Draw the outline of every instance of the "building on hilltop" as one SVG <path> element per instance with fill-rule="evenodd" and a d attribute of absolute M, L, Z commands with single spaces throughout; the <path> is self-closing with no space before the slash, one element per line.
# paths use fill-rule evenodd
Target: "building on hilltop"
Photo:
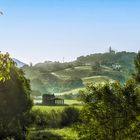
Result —
<path fill-rule="evenodd" d="M 56 98 L 54 94 L 44 94 L 42 97 L 42 104 L 45 105 L 51 106 L 60 105 L 64 105 L 64 99 Z"/>
<path fill-rule="evenodd" d="M 109 53 L 115 53 L 114 49 L 113 51 L 110 45 L 109 49 Z"/>

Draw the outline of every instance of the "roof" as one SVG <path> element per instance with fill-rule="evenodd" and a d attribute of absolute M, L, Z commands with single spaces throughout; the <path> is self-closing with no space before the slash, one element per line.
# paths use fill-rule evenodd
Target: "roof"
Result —
<path fill-rule="evenodd" d="M 64 99 L 53 97 L 55 98 L 51 98 L 45 100 L 64 100 Z"/>

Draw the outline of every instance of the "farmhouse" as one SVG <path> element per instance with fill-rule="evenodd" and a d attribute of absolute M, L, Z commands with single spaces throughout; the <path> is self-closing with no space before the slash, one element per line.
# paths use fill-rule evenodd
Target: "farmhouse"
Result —
<path fill-rule="evenodd" d="M 119 70 L 117 71 L 121 70 L 122 66 L 118 64 L 113 64 L 112 66 L 113 70 Z"/>
<path fill-rule="evenodd" d="M 64 105 L 64 99 L 57 98 L 53 95 L 55 94 L 44 94 L 42 98 L 42 101 L 43 105 L 53 106 L 56 105 Z"/>

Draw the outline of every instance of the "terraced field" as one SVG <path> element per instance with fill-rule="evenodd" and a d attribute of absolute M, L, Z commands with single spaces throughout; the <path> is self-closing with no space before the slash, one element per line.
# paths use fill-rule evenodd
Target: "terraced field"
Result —
<path fill-rule="evenodd" d="M 90 82 L 97 83 L 109 82 L 113 80 L 106 76 L 90 76 L 92 77 L 88 77 L 82 78 L 84 84 L 86 84 Z"/>

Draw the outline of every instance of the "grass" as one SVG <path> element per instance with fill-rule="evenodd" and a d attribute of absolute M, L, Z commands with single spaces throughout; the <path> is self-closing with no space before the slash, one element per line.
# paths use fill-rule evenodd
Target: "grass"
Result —
<path fill-rule="evenodd" d="M 66 100 L 65 98 L 64 102 L 65 104 L 72 105 L 77 104 L 81 104 L 81 102 L 76 100 Z"/>
<path fill-rule="evenodd" d="M 29 129 L 29 133 L 27 137 L 27 140 L 78 140 L 78 136 L 76 132 L 77 131 L 74 131 L 71 127 L 57 128 L 58 127 L 52 128 L 41 128 L 33 127 Z M 44 113 L 49 113 L 49 111 L 54 110 L 60 113 L 62 110 L 68 106 L 33 106 L 32 110 L 40 110 Z M 80 111 L 82 108 L 82 106 L 74 106 L 74 107 L 79 109 Z M 73 103 L 76 101 L 67 101 Z M 52 121 L 55 121 L 54 117 L 53 119 L 52 117 Z M 58 118 L 58 117 L 59 116 L 55 117 Z"/>
<path fill-rule="evenodd" d="M 71 128 L 64 128 L 62 129 L 48 129 L 40 130 L 36 131 L 38 130 L 30 131 L 30 132 L 28 136 L 27 140 L 78 140 L 78 137 L 76 132 Z"/>
<path fill-rule="evenodd" d="M 109 77 L 105 76 L 90 76 L 92 77 L 88 77 L 82 78 L 84 84 L 86 84 L 90 82 L 99 83 L 111 81 L 111 79 Z"/>
<path fill-rule="evenodd" d="M 57 71 L 50 74 L 52 74 L 63 80 L 66 80 L 71 78 L 72 77 L 79 77 L 80 78 L 87 77 L 92 70 L 91 70 L 90 66 L 83 66 L 79 67 L 76 67 L 73 69 L 68 68 L 68 69 Z"/>
<path fill-rule="evenodd" d="M 65 128 L 61 129 L 49 129 L 48 131 L 53 133 L 54 134 L 59 135 L 65 140 L 78 140 L 78 138 L 77 134 L 73 129 L 69 128 Z"/>
<path fill-rule="evenodd" d="M 33 106 L 32 110 L 33 109 L 34 110 L 38 110 L 38 109 L 44 112 L 45 110 L 45 112 L 53 110 L 58 111 L 62 111 L 63 110 L 65 106 Z"/>
<path fill-rule="evenodd" d="M 68 106 L 33 106 L 32 110 L 38 110 L 38 109 L 44 112 L 48 112 L 52 110 L 59 111 L 63 111 L 64 108 Z M 73 107 L 76 107 L 74 108 L 82 109 L 82 105 L 78 105 Z"/>

